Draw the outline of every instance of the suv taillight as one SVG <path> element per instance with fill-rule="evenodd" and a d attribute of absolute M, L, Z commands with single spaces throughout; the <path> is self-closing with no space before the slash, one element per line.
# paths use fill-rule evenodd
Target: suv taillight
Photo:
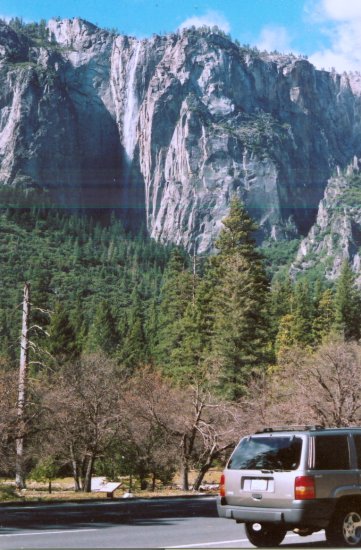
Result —
<path fill-rule="evenodd" d="M 300 476 L 295 479 L 295 500 L 301 500 L 314 499 L 316 495 L 315 494 L 315 480 L 313 476 Z"/>
<path fill-rule="evenodd" d="M 219 494 L 221 497 L 225 497 L 226 496 L 225 487 L 225 478 L 224 474 L 222 474 L 220 479 L 219 490 Z"/>

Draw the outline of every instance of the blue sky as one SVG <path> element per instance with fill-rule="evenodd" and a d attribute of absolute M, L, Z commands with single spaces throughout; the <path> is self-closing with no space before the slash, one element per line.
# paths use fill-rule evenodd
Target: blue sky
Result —
<path fill-rule="evenodd" d="M 329 68 L 333 66 L 338 70 L 361 70 L 361 0 L 102 0 L 0 0 L 0 17 L 7 18 L 15 16 L 21 17 L 26 21 L 36 21 L 57 16 L 68 18 L 79 16 L 103 27 L 117 28 L 120 32 L 144 38 L 154 33 L 163 33 L 173 31 L 183 26 L 207 24 L 211 25 L 216 24 L 242 43 L 247 43 L 269 50 L 277 49 L 286 53 L 290 51 L 308 55 L 311 61 L 319 67 Z"/>

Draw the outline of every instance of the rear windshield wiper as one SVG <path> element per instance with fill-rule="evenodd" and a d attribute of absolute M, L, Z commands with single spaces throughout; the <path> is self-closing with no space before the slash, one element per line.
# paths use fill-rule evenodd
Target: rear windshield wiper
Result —
<path fill-rule="evenodd" d="M 291 471 L 291 469 L 283 468 L 276 468 L 272 469 L 261 469 L 261 472 L 266 474 L 267 473 L 282 472 L 286 472 Z"/>

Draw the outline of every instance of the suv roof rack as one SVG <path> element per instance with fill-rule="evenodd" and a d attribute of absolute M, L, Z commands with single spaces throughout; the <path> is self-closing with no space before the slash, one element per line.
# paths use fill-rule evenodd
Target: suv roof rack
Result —
<path fill-rule="evenodd" d="M 290 425 L 288 426 L 281 426 L 267 427 L 256 432 L 257 434 L 262 433 L 268 433 L 284 431 L 308 431 L 321 430 L 325 429 L 324 426 L 320 425 Z"/>

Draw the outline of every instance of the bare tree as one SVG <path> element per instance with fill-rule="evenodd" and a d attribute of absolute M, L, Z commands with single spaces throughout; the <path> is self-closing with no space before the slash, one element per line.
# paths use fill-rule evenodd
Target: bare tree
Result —
<path fill-rule="evenodd" d="M 254 418 L 259 420 L 260 425 L 291 424 L 320 424 L 326 426 L 347 426 L 359 424 L 361 420 L 361 380 L 359 375 L 361 367 L 361 346 L 354 342 L 344 342 L 337 339 L 321 346 L 313 353 L 295 347 L 282 355 L 282 361 L 274 373 L 260 383 L 258 389 L 254 388 L 249 397 L 249 408 L 254 410 Z M 255 394 L 259 395 L 258 403 L 263 403 L 257 415 Z"/>
<path fill-rule="evenodd" d="M 91 479 L 96 458 L 100 457 L 112 443 L 119 429 L 119 403 L 120 383 L 116 376 L 114 363 L 104 355 L 94 354 L 83 357 L 74 363 L 68 363 L 59 374 L 54 376 L 51 382 L 51 387 L 46 397 L 46 403 L 54 428 L 49 434 L 49 438 L 55 452 L 71 464 L 76 490 L 83 490 L 87 492 L 91 491 Z"/>
<path fill-rule="evenodd" d="M 120 432 L 122 451 L 129 455 L 128 460 L 132 460 L 131 472 L 139 477 L 141 484 L 150 473 L 152 477 L 152 486 L 154 490 L 156 478 L 166 481 L 174 474 L 178 461 L 178 449 L 168 429 L 168 421 L 174 413 L 174 404 L 173 389 L 168 382 L 163 379 L 160 374 L 148 367 L 144 367 L 128 380 L 127 386 L 122 393 L 120 404 L 121 410 L 121 432 Z"/>
<path fill-rule="evenodd" d="M 296 380 L 299 391 L 310 406 L 318 422 L 326 426 L 349 426 L 359 424 L 361 420 L 361 380 L 360 376 L 361 364 L 361 346 L 355 342 L 346 342 L 338 341 L 321 346 L 315 354 L 306 360 L 306 369 L 301 370 Z"/>
<path fill-rule="evenodd" d="M 203 405 L 203 414 L 200 415 L 198 423 L 194 423 L 194 427 L 197 431 L 200 442 L 198 446 L 198 454 L 196 461 L 198 468 L 197 476 L 193 485 L 193 490 L 198 490 L 202 482 L 205 475 L 214 464 L 215 460 L 222 457 L 232 449 L 239 438 L 243 419 L 242 411 L 236 404 L 225 401 L 213 395 L 210 390 L 199 385 L 192 387 L 194 413 Z M 195 415 L 195 420 L 199 417 Z"/>
<path fill-rule="evenodd" d="M 227 450 L 233 447 L 235 442 L 239 438 L 238 410 L 236 406 L 216 398 L 205 384 L 200 382 L 188 386 L 176 387 L 158 373 L 149 369 L 145 369 L 139 373 L 137 378 L 130 381 L 127 398 L 133 405 L 133 414 L 152 424 L 153 428 L 162 434 L 163 442 L 160 448 L 165 456 L 171 448 L 176 449 L 177 461 L 181 470 L 183 490 L 189 490 L 189 472 L 192 467 L 198 467 L 196 486 L 198 488 L 206 472 L 212 467 L 214 460 Z"/>
<path fill-rule="evenodd" d="M 27 384 L 29 361 L 29 351 L 30 347 L 29 338 L 30 316 L 30 287 L 29 283 L 25 283 L 24 290 L 22 318 L 22 325 L 20 347 L 20 360 L 19 373 L 18 396 L 17 405 L 18 427 L 16 441 L 16 484 L 17 488 L 21 489 L 25 487 L 24 454 L 25 426 L 25 415 L 27 391 Z"/>
<path fill-rule="evenodd" d="M 287 353 L 283 355 L 283 363 L 270 372 L 260 374 L 249 381 L 246 394 L 239 403 L 242 409 L 243 425 L 247 426 L 246 434 L 267 427 L 289 425 L 311 424 L 316 422 L 316 417 L 310 405 L 309 399 L 305 399 L 304 389 L 299 379 L 300 373 L 306 369 L 307 352 L 298 348 L 294 348 Z"/>

